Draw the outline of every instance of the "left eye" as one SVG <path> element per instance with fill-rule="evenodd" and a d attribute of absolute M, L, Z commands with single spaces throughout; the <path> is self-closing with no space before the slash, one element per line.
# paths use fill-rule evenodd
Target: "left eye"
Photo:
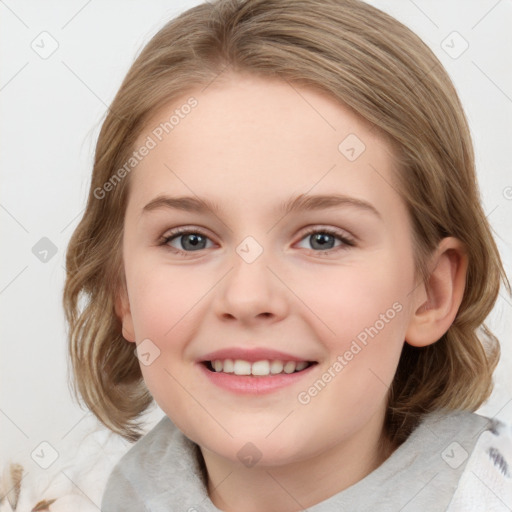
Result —
<path fill-rule="evenodd" d="M 325 250 L 329 250 L 341 246 L 349 246 L 353 245 L 352 241 L 338 233 L 326 229 L 322 230 L 310 231 L 300 240 L 303 244 L 305 242 L 310 244 L 311 248 L 318 251 Z M 337 240 L 339 243 L 335 245 Z"/>

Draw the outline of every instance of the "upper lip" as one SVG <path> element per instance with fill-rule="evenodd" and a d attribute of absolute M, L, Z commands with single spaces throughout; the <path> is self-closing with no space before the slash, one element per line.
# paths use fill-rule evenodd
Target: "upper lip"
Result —
<path fill-rule="evenodd" d="M 260 348 L 246 349 L 248 348 L 226 348 L 206 354 L 197 361 L 200 362 L 231 359 L 234 360 L 244 360 L 250 362 L 254 362 L 264 360 L 271 360 L 292 361 L 299 362 L 304 361 L 309 362 L 313 362 L 312 360 L 278 351 L 272 349 Z"/>

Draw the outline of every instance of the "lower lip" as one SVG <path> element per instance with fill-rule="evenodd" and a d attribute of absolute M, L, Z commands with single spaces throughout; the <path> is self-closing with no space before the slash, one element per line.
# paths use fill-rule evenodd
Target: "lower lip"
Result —
<path fill-rule="evenodd" d="M 209 380 L 214 384 L 219 387 L 234 393 L 243 394 L 264 394 L 271 393 L 280 389 L 294 384 L 310 373 L 315 365 L 314 364 L 299 372 L 288 374 L 279 374 L 271 376 L 241 376 L 219 372 L 211 372 L 205 365 L 200 363 L 199 365 L 200 369 Z"/>

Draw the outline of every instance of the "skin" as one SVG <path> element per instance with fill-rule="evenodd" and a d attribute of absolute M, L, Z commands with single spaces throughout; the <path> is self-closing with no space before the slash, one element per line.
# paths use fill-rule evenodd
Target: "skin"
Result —
<path fill-rule="evenodd" d="M 394 449 L 382 433 L 387 397 L 404 341 L 420 347 L 437 341 L 450 326 L 462 299 L 467 262 L 459 241 L 445 238 L 431 258 L 432 276 L 427 284 L 419 283 L 414 269 L 411 229 L 405 205 L 393 186 L 395 170 L 391 148 L 375 131 L 341 104 L 317 90 L 289 86 L 286 82 L 231 73 L 203 90 L 196 89 L 156 112 L 139 138 L 141 145 L 153 128 L 168 117 L 193 94 L 199 105 L 141 161 L 130 177 L 130 193 L 125 219 L 123 246 L 126 286 L 117 306 L 126 340 L 138 344 L 148 338 L 161 353 L 150 365 L 140 365 L 145 382 L 160 407 L 183 432 L 200 446 L 207 467 L 209 497 L 221 510 L 249 512 L 259 510 L 294 511 L 316 504 L 363 479 L 386 459 Z M 266 395 L 237 395 L 212 385 L 201 373 L 196 360 L 209 352 L 229 347 L 265 347 L 287 352 L 318 363 L 308 375 L 295 384 Z M 310 387 L 350 346 L 353 340 L 397 302 L 402 308 L 326 386 L 305 405 L 296 396 Z M 281 214 L 276 208 L 292 196 L 337 193 L 369 203 L 378 213 L 352 205 Z M 144 205 L 162 195 L 203 197 L 220 205 L 218 212 L 197 213 L 162 207 L 143 212 Z M 329 249 L 321 251 L 304 228 L 333 228 L 354 245 L 330 237 Z M 337 147 L 349 134 L 355 134 L 367 148 L 352 162 Z M 248 264 L 235 250 L 247 236 L 253 237 L 264 252 L 253 262 Z M 189 236 L 163 241 L 178 226 L 206 235 L 202 250 L 190 250 Z M 236 455 L 248 441 L 258 448 L 262 458 L 252 467 L 245 467 Z"/>

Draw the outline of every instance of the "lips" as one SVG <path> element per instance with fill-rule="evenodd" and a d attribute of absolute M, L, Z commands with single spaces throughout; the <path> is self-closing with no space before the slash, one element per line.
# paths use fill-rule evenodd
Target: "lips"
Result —
<path fill-rule="evenodd" d="M 270 376 L 285 375 L 301 372 L 316 363 L 316 361 L 311 361 L 301 357 L 269 349 L 238 349 L 226 349 L 210 353 L 205 356 L 199 362 L 203 364 L 209 371 L 236 376 L 266 377 Z"/>
<path fill-rule="evenodd" d="M 273 360 L 292 361 L 299 362 L 304 361 L 309 362 L 313 362 L 306 358 L 270 349 L 260 348 L 249 349 L 245 348 L 228 348 L 209 353 L 201 357 L 198 362 L 221 360 L 229 359 L 236 360 L 238 359 L 250 362 L 254 362 L 262 360 Z"/>
<path fill-rule="evenodd" d="M 263 360 L 251 362 L 242 360 L 233 360 L 233 368 L 242 361 L 242 367 L 247 364 L 251 370 L 249 375 L 246 369 L 243 375 L 238 375 L 234 373 L 226 373 L 223 371 L 215 371 L 210 361 L 204 361 L 198 362 L 197 367 L 200 373 L 212 384 L 217 388 L 235 395 L 250 396 L 262 396 L 278 392 L 286 388 L 295 389 L 296 392 L 304 387 L 304 379 L 308 379 L 308 375 L 315 369 L 316 363 L 311 362 L 303 369 L 299 371 L 296 370 L 291 373 L 285 373 L 283 364 L 283 371 L 275 374 L 265 374 L 255 375 L 254 372 L 261 372 L 262 361 L 269 361 Z M 294 362 L 290 361 L 285 364 L 298 364 L 305 363 L 304 361 Z M 221 361 L 224 366 L 226 360 L 215 360 Z M 266 372 L 266 367 L 262 369 Z M 300 384 L 301 388 L 297 388 Z M 291 366 L 287 368 L 290 370 Z"/>

